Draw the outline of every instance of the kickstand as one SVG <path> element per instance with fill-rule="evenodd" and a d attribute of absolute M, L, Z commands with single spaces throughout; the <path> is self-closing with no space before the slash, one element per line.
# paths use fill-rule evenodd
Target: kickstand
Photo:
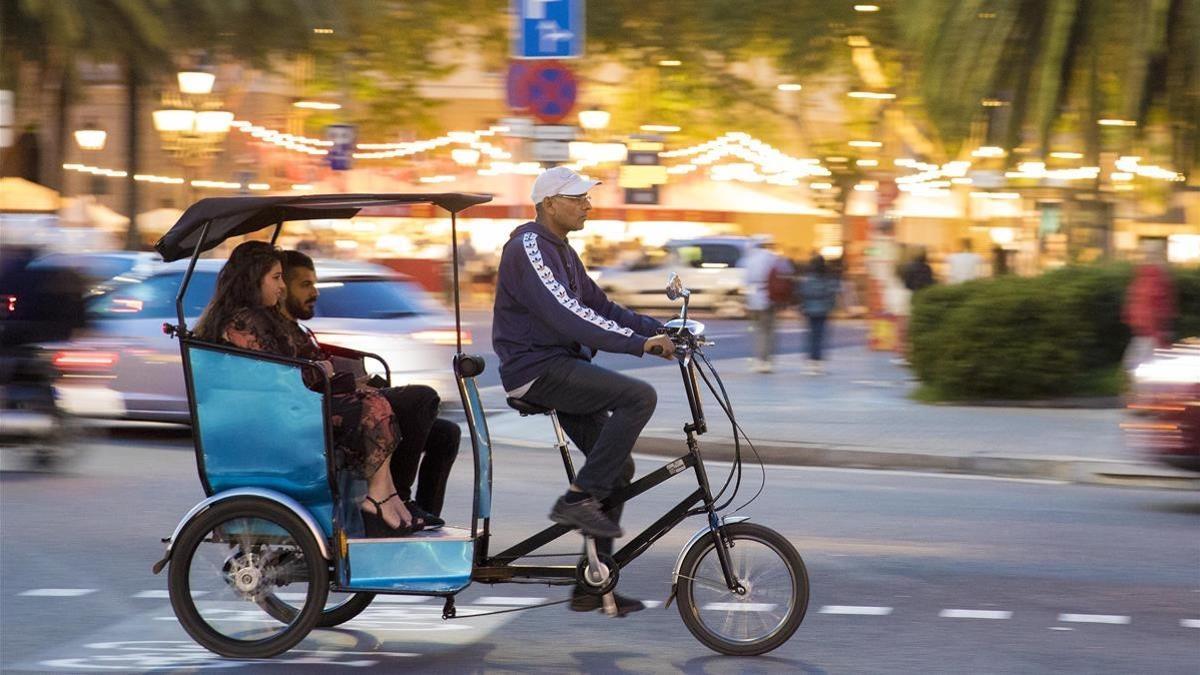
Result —
<path fill-rule="evenodd" d="M 446 596 L 442 614 L 442 620 L 447 620 L 456 617 L 455 596 Z"/>

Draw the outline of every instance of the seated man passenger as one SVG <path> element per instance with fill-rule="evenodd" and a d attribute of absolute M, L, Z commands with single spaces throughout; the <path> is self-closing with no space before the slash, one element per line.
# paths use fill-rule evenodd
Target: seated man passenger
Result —
<path fill-rule="evenodd" d="M 437 417 L 440 404 L 439 394 L 432 388 L 424 385 L 408 385 L 397 387 L 384 387 L 377 390 L 388 402 L 399 425 L 402 436 L 390 462 L 392 480 L 401 498 L 415 519 L 417 529 L 434 529 L 442 527 L 445 522 L 440 516 L 443 506 L 447 481 L 458 452 L 461 432 L 457 424 Z M 312 319 L 320 295 L 314 263 L 310 257 L 300 251 L 284 251 L 284 277 L 288 291 L 282 308 L 293 339 L 309 343 L 316 349 L 321 349 L 311 332 L 297 321 Z M 414 500 L 413 495 L 414 480 L 418 486 Z"/>
<path fill-rule="evenodd" d="M 532 195 L 537 219 L 515 228 L 502 250 L 494 308 L 493 347 L 500 360 L 500 378 L 508 395 L 542 407 L 556 409 L 564 429 L 587 458 L 571 486 L 553 505 L 550 517 L 554 522 L 575 527 L 596 538 L 599 552 L 612 553 L 612 538 L 622 536 L 619 505 L 605 513 L 599 503 L 614 490 L 629 484 L 635 470 L 630 454 L 639 434 L 653 414 L 657 401 L 655 389 L 645 382 L 590 363 L 599 350 L 636 355 L 656 352 L 670 360 L 675 346 L 660 330 L 662 323 L 613 303 L 588 275 L 579 256 L 566 240 L 569 233 L 582 230 L 591 205 L 587 192 L 597 184 L 562 166 L 544 171 L 533 184 Z M 578 612 L 599 609 L 601 598 L 576 591 L 570 607 Z M 624 614 L 644 608 L 642 602 L 617 596 L 618 612 Z"/>

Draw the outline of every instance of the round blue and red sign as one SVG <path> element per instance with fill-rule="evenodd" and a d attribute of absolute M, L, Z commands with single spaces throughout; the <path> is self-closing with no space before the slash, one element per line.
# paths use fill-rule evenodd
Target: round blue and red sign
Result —
<path fill-rule="evenodd" d="M 516 110 L 528 110 L 542 123 L 556 123 L 566 117 L 574 107 L 577 93 L 577 81 L 573 72 L 560 62 L 551 60 L 547 61 L 513 61 L 510 65 L 507 81 L 507 97 L 510 107 Z"/>

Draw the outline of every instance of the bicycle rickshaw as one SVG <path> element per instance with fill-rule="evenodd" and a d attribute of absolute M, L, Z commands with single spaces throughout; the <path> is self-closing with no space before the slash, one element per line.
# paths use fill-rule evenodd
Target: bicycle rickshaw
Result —
<path fill-rule="evenodd" d="M 473 448 L 475 480 L 470 524 L 390 539 L 366 539 L 354 495 L 363 489 L 338 467 L 329 417 L 330 379 L 311 389 L 302 380 L 302 370 L 321 373 L 312 362 L 200 341 L 189 332 L 183 312 L 185 297 L 198 256 L 229 238 L 273 227 L 273 243 L 287 220 L 348 219 L 365 209 L 430 203 L 450 212 L 456 327 L 461 335 L 461 312 L 458 294 L 457 213 L 491 199 L 483 194 L 441 193 L 437 194 L 360 194 L 210 198 L 193 204 L 155 246 L 166 262 L 192 257 L 176 298 L 177 324 L 164 324 L 164 331 L 179 341 L 187 386 L 199 478 L 208 496 L 181 518 L 153 572 L 168 566 L 169 599 L 180 624 L 197 643 L 220 655 L 242 658 L 267 658 L 292 648 L 315 627 L 333 627 L 356 617 L 379 594 L 431 595 L 444 599 L 443 620 L 456 617 L 455 596 L 474 581 L 491 584 L 511 582 L 574 586 L 604 597 L 609 614 L 620 571 L 687 516 L 703 516 L 704 524 L 682 549 L 675 564 L 667 606 L 676 599 L 681 618 L 696 638 L 719 653 L 760 655 L 786 642 L 802 622 L 808 603 L 808 578 L 801 556 L 784 536 L 743 516 L 719 516 L 730 505 L 741 481 L 740 450 L 722 489 L 714 496 L 695 437 L 706 432 L 698 373 L 739 432 L 718 375 L 703 354 L 703 324 L 687 318 L 688 293 L 674 277 L 667 294 L 684 301 L 680 317 L 666 324 L 673 339 L 692 419 L 684 425 L 688 451 L 602 501 L 606 511 L 691 468 L 698 482 L 695 490 L 612 555 L 598 554 L 594 542 L 585 536 L 585 555 L 570 553 L 571 564 L 550 565 L 524 561 L 545 556 L 534 552 L 573 530 L 554 524 L 498 553 L 491 553 L 492 445 L 475 379 L 484 369 L 483 358 L 462 353 L 461 336 L 453 364 Z M 575 474 L 566 439 L 554 412 L 509 399 L 522 415 L 549 415 L 569 481 Z M 333 357 L 361 367 L 369 359 L 379 362 L 388 381 L 387 365 L 376 355 L 325 345 Z M 700 366 L 705 364 L 721 389 L 719 395 Z"/>

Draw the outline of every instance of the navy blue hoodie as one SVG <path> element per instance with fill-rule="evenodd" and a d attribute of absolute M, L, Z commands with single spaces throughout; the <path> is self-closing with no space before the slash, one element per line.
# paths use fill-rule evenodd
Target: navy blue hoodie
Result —
<path fill-rule="evenodd" d="M 493 347 L 500 360 L 500 375 L 505 391 L 513 391 L 541 376 L 557 359 L 572 358 L 590 361 L 595 352 L 604 351 L 642 355 L 645 341 L 663 325 L 653 318 L 639 314 L 611 301 L 587 274 L 579 255 L 564 241 L 538 222 L 528 222 L 515 229 L 503 249 L 498 274 L 492 333 Z"/>

